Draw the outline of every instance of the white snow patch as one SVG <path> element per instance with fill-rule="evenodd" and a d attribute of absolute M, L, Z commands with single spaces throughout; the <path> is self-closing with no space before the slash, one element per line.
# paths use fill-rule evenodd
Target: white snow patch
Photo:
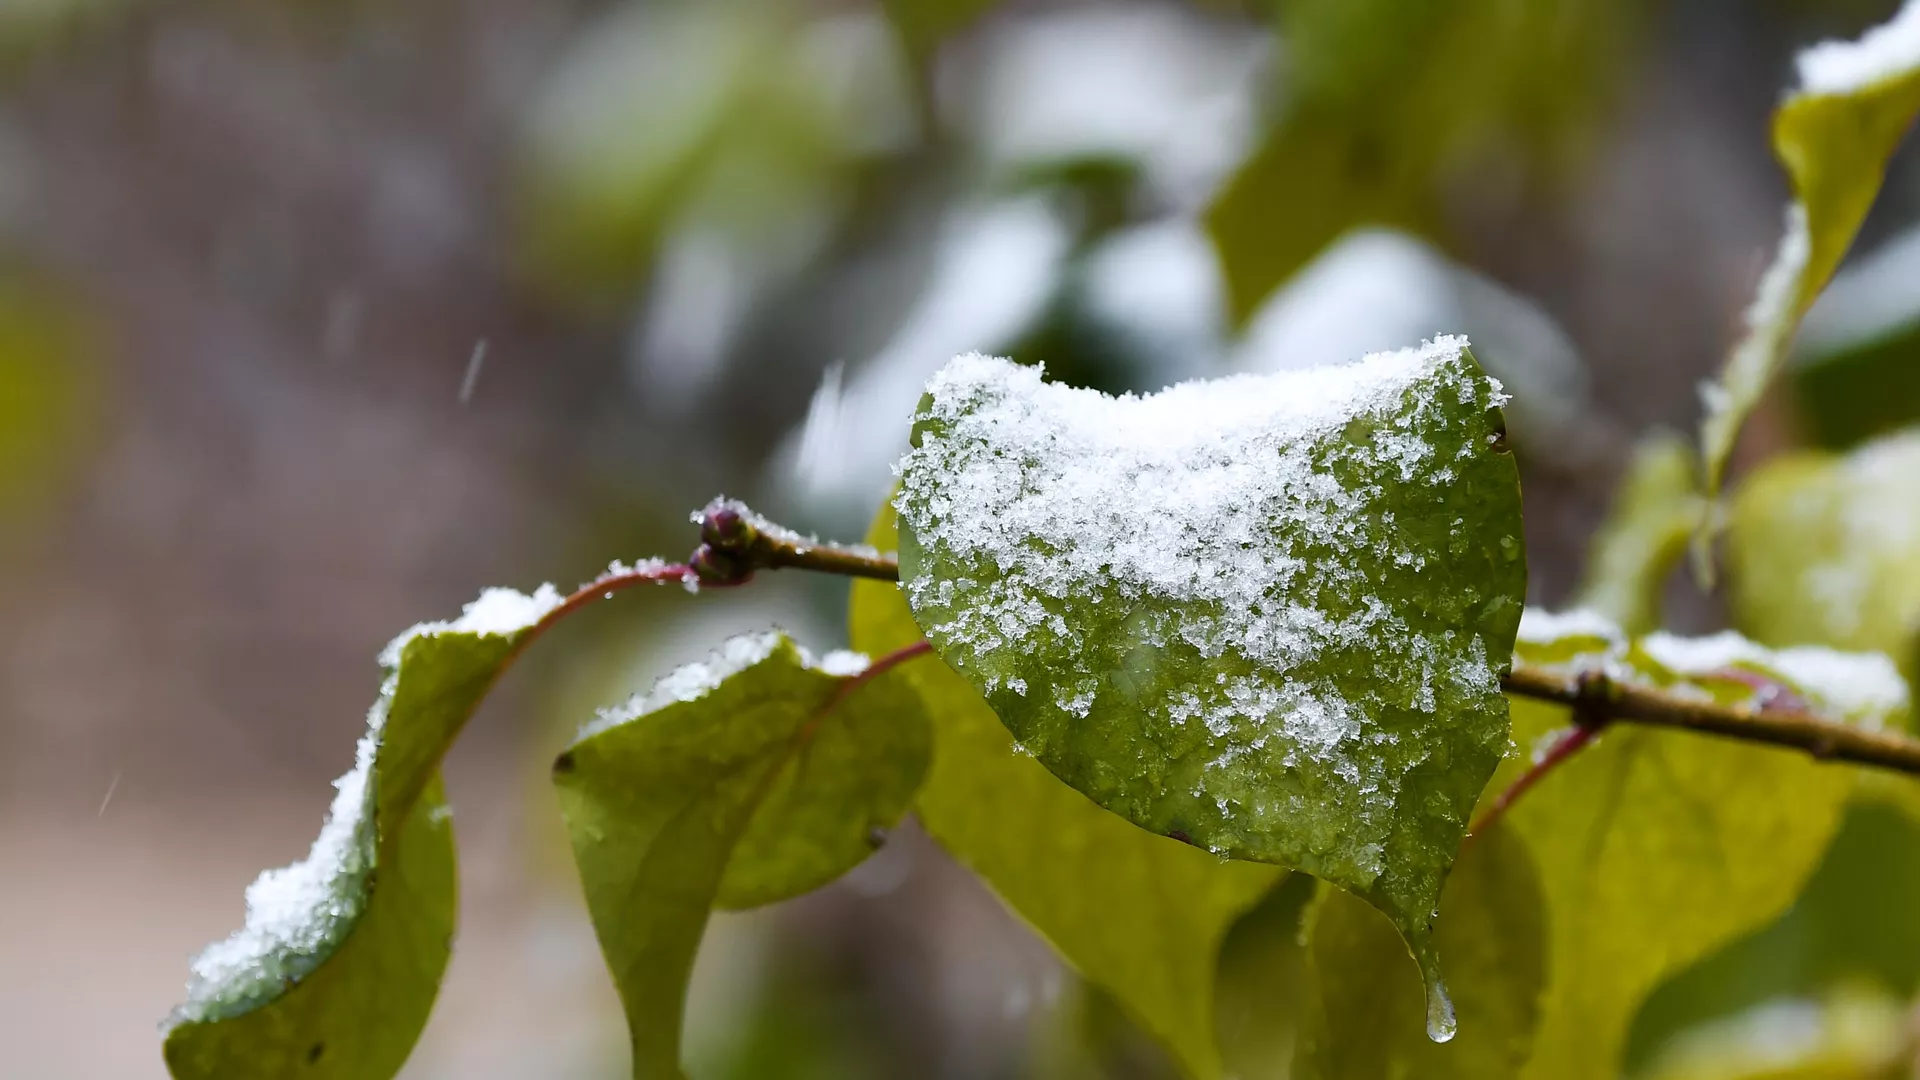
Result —
<path fill-rule="evenodd" d="M 835 650 L 818 659 L 778 629 L 731 636 L 705 660 L 683 664 L 657 680 L 649 691 L 635 695 L 621 705 L 600 710 L 595 719 L 582 727 L 577 737 L 581 740 L 673 704 L 699 700 L 721 686 L 728 678 L 769 658 L 784 642 L 793 648 L 803 666 L 841 679 L 856 676 L 867 670 L 870 661 L 866 655 L 848 650 Z"/>
<path fill-rule="evenodd" d="M 1847 653 L 1820 646 L 1796 646 L 1770 650 L 1731 630 L 1703 637 L 1685 638 L 1659 631 L 1642 640 L 1641 646 L 1649 656 L 1680 675 L 1702 676 L 1740 666 L 1756 667 L 1780 676 L 1811 697 L 1870 728 L 1879 728 L 1886 716 L 1906 709 L 1909 695 L 1903 678 L 1889 658 L 1877 653 Z"/>
<path fill-rule="evenodd" d="M 1290 580 L 1340 572 L 1274 547 L 1259 523 L 1268 512 L 1282 514 L 1316 545 L 1378 544 L 1383 559 L 1418 559 L 1367 521 L 1365 497 L 1312 461 L 1310 445 L 1355 420 L 1401 407 L 1424 378 L 1466 348 L 1465 339 L 1443 336 L 1420 348 L 1373 355 L 1352 364 L 1184 383 L 1147 397 L 1106 395 L 1043 382 L 1041 370 L 978 354 L 957 357 L 929 383 L 929 414 L 945 431 L 925 434 L 901 467 L 905 480 L 896 504 L 927 548 L 949 551 L 959 564 L 997 567 L 998 579 L 980 586 L 964 608 L 952 603 L 953 581 L 924 578 L 907 583 L 917 611 L 943 609 L 946 642 L 979 655 L 1023 653 L 1031 643 L 1072 640 L 1073 630 L 1044 600 L 1065 600 L 1093 581 L 1113 583 L 1129 595 L 1178 601 L 1180 618 L 1143 613 L 1134 621 L 1143 643 L 1177 637 L 1209 658 L 1237 652 L 1255 663 L 1256 673 L 1222 680 L 1217 706 L 1197 709 L 1173 696 L 1164 705 L 1177 723 L 1199 716 L 1215 737 L 1257 750 L 1277 722 L 1291 745 L 1314 757 L 1337 759 L 1365 727 L 1364 709 L 1325 687 L 1274 685 L 1273 673 L 1297 669 L 1328 648 L 1380 640 L 1422 642 L 1378 597 L 1363 598 L 1359 612 L 1339 617 L 1285 599 Z M 1386 426 L 1369 434 L 1369 457 L 1408 480 L 1445 474 L 1435 448 L 1415 430 Z M 1492 687 L 1498 681 L 1477 641 L 1450 645 L 1467 659 L 1428 656 L 1430 682 Z M 1084 716 L 1092 689 L 1078 686 L 1055 693 L 1059 707 Z M 982 670 L 988 688 L 1027 693 L 1018 675 Z M 1434 381 L 1432 394 L 1471 393 L 1470 387 Z"/>
<path fill-rule="evenodd" d="M 1614 644 L 1625 644 L 1626 635 L 1613 620 L 1591 609 L 1579 608 L 1557 613 L 1534 607 L 1526 607 L 1519 624 L 1518 640 L 1530 644 L 1549 645 L 1568 638 L 1581 637 L 1602 639 Z"/>
<path fill-rule="evenodd" d="M 1889 21 L 1869 29 L 1856 41 L 1826 41 L 1802 51 L 1797 58 L 1801 94 L 1837 95 L 1854 93 L 1878 83 L 1911 73 L 1920 63 L 1920 0 L 1909 0 Z"/>

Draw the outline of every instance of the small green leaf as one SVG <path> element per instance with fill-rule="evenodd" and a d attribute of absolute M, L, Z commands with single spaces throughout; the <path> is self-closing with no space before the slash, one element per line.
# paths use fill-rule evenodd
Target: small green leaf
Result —
<path fill-rule="evenodd" d="M 896 824 L 927 768 L 930 731 L 918 698 L 895 678 L 867 678 L 865 658 L 838 652 L 816 662 L 780 633 L 734 637 L 706 663 L 683 666 L 625 706 L 602 715 L 555 763 L 555 779 L 593 922 L 628 1016 L 635 1078 L 677 1077 L 686 984 L 711 909 L 762 904 L 808 892 L 836 878 L 872 853 L 874 836 Z"/>
<path fill-rule="evenodd" d="M 906 665 L 886 677 L 910 684 L 924 702 L 935 729 L 934 761 L 914 807 L 925 829 L 947 850 L 978 875 L 1086 978 L 1105 990 L 1171 1049 L 1190 1076 L 1210 1080 L 1220 1075 L 1220 1058 L 1212 1037 L 1214 961 L 1230 924 L 1271 889 L 1283 873 L 1272 866 L 1230 862 L 1184 843 L 1137 829 L 1058 780 L 1034 759 L 1017 751 L 1009 734 L 975 689 L 937 658 Z M 875 653 L 890 651 L 922 640 L 900 587 L 861 580 L 852 586 L 850 638 L 855 647 Z M 896 548 L 893 508 L 884 506 L 867 541 L 887 552 Z"/>
<path fill-rule="evenodd" d="M 1536 786 L 1506 818 L 1532 850 L 1548 905 L 1550 978 L 1534 1055 L 1524 1075 L 1535 1080 L 1617 1077 L 1629 1025 L 1644 998 L 1665 978 L 1722 945 L 1775 918 L 1796 896 L 1830 840 L 1855 777 L 1849 768 L 1818 763 L 1801 753 L 1668 730 L 1616 723 Z M 1516 661 L 1576 671 L 1602 667 L 1609 675 L 1759 708 L 1785 693 L 1837 718 L 1863 724 L 1899 724 L 1906 707 L 1904 686 L 1885 657 L 1842 654 L 1818 647 L 1770 652 L 1730 632 L 1696 640 L 1659 633 L 1629 644 L 1616 627 L 1589 613 L 1549 616 L 1530 611 L 1521 628 Z M 1513 709 L 1516 752 L 1494 781 L 1497 788 L 1526 767 L 1528 751 L 1571 723 L 1566 709 L 1517 699 Z"/>
<path fill-rule="evenodd" d="M 1594 537 L 1587 561 L 1587 572 L 1575 605 L 1605 615 L 1631 634 L 1651 631 L 1660 625 L 1661 596 L 1666 579 L 1685 552 L 1688 539 L 1696 530 L 1704 513 L 1693 447 L 1675 436 L 1661 434 L 1646 439 L 1637 446 L 1608 517 Z"/>
<path fill-rule="evenodd" d="M 1706 411 L 1700 431 L 1706 494 L 1717 500 L 1726 463 L 1741 427 L 1782 364 L 1801 321 L 1844 257 L 1880 188 L 1887 162 L 1920 110 L 1920 3 L 1909 2 L 1889 23 L 1868 31 L 1858 42 L 1827 42 L 1802 52 L 1798 60 L 1800 83 L 1776 110 L 1773 125 L 1773 149 L 1788 173 L 1795 199 L 1787 209 L 1784 238 L 1746 316 L 1747 331 L 1731 353 L 1719 382 L 1704 388 Z"/>
<path fill-rule="evenodd" d="M 1727 550 L 1731 600 L 1736 624 L 1759 640 L 1778 645 L 1815 642 L 1842 648 L 1881 650 L 1908 661 L 1912 655 L 1912 633 L 1920 621 L 1920 429 L 1869 442 L 1846 456 L 1811 451 L 1772 459 L 1746 479 L 1734 501 L 1729 519 Z"/>
<path fill-rule="evenodd" d="M 1509 828 L 1497 826 L 1466 843 L 1443 894 L 1436 933 L 1436 946 L 1448 957 L 1449 982 L 1460 1013 L 1460 1037 L 1450 1045 L 1438 1045 L 1418 1036 L 1424 1008 L 1418 979 L 1392 926 L 1369 906 L 1343 892 L 1325 889 L 1309 920 L 1308 953 L 1318 1000 L 1307 1074 L 1325 1080 L 1369 1080 L 1397 1075 L 1425 1080 L 1495 1080 L 1517 1076 L 1531 1052 L 1545 980 L 1546 928 L 1541 890 L 1529 852 Z"/>
<path fill-rule="evenodd" d="M 423 1029 L 448 958 L 455 919 L 457 881 L 453 839 L 437 773 L 439 760 L 531 627 L 561 601 L 549 585 L 532 596 L 491 588 L 456 621 L 422 624 L 394 641 L 381 656 L 388 675 L 359 746 L 356 767 L 343 778 L 327 822 L 306 861 L 264 874 L 248 891 L 246 927 L 196 958 L 187 1002 L 175 1011 L 165 1038 L 166 1063 L 176 1078 L 298 1077 L 377 1080 L 397 1073 Z"/>
<path fill-rule="evenodd" d="M 1422 349 L 1372 356 L 1356 364 L 1182 385 L 1146 398 L 1117 398 L 1042 382 L 1039 371 L 980 356 L 960 357 L 935 377 L 916 423 L 899 495 L 902 583 L 916 619 L 943 658 L 981 692 L 1021 746 L 1061 779 L 1137 825 L 1230 856 L 1300 868 L 1369 899 L 1400 927 L 1435 992 L 1434 1035 L 1450 1035 L 1429 926 L 1472 806 L 1507 745 L 1506 702 L 1500 691 L 1526 581 L 1516 471 L 1504 445 L 1499 393 L 1457 338 L 1443 338 Z"/>

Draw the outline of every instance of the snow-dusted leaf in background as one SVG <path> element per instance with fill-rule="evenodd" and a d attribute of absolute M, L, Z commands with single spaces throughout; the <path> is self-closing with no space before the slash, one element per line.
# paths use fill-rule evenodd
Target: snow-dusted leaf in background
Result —
<path fill-rule="evenodd" d="M 1851 42 L 1827 42 L 1803 51 L 1798 58 L 1799 83 L 1774 113 L 1773 144 L 1794 192 L 1780 246 L 1746 315 L 1746 331 L 1731 353 L 1719 381 L 1703 386 L 1702 454 L 1707 496 L 1717 499 L 1725 467 L 1741 427 L 1784 360 L 1802 320 L 1839 265 L 1879 191 L 1887 163 L 1920 110 L 1920 0 L 1909 0 L 1894 18 Z"/>
<path fill-rule="evenodd" d="M 1856 777 L 1849 767 L 1819 763 L 1799 752 L 1656 728 L 1616 724 L 1516 804 L 1505 820 L 1527 841 L 1540 874 L 1550 925 L 1549 979 L 1528 1080 L 1611 1080 L 1618 1075 L 1631 1019 L 1649 993 L 1671 974 L 1779 915 L 1796 896 L 1828 844 Z M 1839 720 L 1870 726 L 1898 726 L 1907 708 L 1905 686 L 1885 656 L 1841 653 L 1818 647 L 1770 651 L 1730 632 L 1697 639 L 1658 633 L 1634 641 L 1595 612 L 1550 615 L 1529 609 L 1515 651 L 1516 661 L 1565 671 L 1604 670 L 1614 677 L 1758 709 L 1784 693 Z M 1566 708 L 1517 699 L 1513 708 L 1515 749 L 1491 787 L 1502 788 L 1572 720 Z"/>
<path fill-rule="evenodd" d="M 436 769 L 446 750 L 528 631 L 562 599 L 549 585 L 532 596 L 490 588 L 456 620 L 418 625 L 391 643 L 380 658 L 388 673 L 359 745 L 354 769 L 341 778 L 329 817 L 306 860 L 265 874 L 248 889 L 246 927 L 196 957 L 186 1003 L 176 1010 L 166 1034 L 165 1059 L 177 1079 L 276 1076 L 378 1080 L 398 1072 L 426 1021 L 450 952 L 456 905 L 455 847 Z"/>
<path fill-rule="evenodd" d="M 933 765 L 915 803 L 916 814 L 933 839 L 984 880 L 1083 976 L 1110 994 L 1150 1032 L 1165 1043 L 1188 1075 L 1205 1080 L 1222 1075 L 1214 1037 L 1213 1004 L 1215 959 L 1230 925 L 1272 889 L 1283 873 L 1273 866 L 1228 861 L 1184 843 L 1144 831 L 1095 805 L 1015 748 L 1011 736 L 976 690 L 944 663 L 931 659 L 902 667 L 884 677 L 907 682 L 923 700 L 935 730 Z M 852 586 L 850 633 L 853 646 L 879 655 L 923 639 L 899 586 L 861 580 Z M 894 510 L 884 505 L 866 540 L 884 552 L 896 547 Z"/>
<path fill-rule="evenodd" d="M 1506 705 L 1499 689 L 1526 582 L 1516 473 L 1505 447 L 1499 392 L 1457 338 L 1431 344 L 1338 367 L 1183 384 L 1153 396 L 1116 398 L 1041 382 L 1040 371 L 977 355 L 956 359 L 929 384 L 898 495 L 902 581 L 915 618 L 943 657 L 982 693 L 1022 747 L 1070 785 L 1142 827 L 1228 855 L 1302 868 L 1365 897 L 1393 918 L 1428 976 L 1436 1037 L 1452 1033 L 1430 940 L 1430 921 L 1473 803 L 1506 746 Z"/>
<path fill-rule="evenodd" d="M 1910 431 L 1869 442 L 1845 456 L 1821 452 L 1798 453 L 1769 460 L 1743 483 L 1729 514 L 1727 552 L 1729 584 L 1735 623 L 1755 638 L 1773 644 L 1820 643 L 1845 648 L 1882 650 L 1910 664 L 1916 630 L 1920 630 L 1920 432 Z"/>
<path fill-rule="evenodd" d="M 732 638 L 706 662 L 684 665 L 620 708 L 604 712 L 555 762 L 554 777 L 594 925 L 628 1018 L 635 1078 L 679 1077 L 685 988 L 710 912 L 716 907 L 748 907 L 796 896 L 830 882 L 871 854 L 874 838 L 897 823 L 927 769 L 931 737 L 920 698 L 896 678 L 869 678 L 866 657 L 838 652 L 816 660 L 781 633 L 771 632 Z"/>

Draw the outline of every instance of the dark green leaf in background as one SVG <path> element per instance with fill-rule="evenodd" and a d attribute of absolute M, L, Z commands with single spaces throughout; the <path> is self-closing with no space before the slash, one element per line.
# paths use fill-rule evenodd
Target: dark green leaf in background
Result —
<path fill-rule="evenodd" d="M 974 688 L 937 658 L 903 666 L 885 677 L 909 684 L 924 701 L 935 730 L 934 762 L 914 807 L 928 834 L 982 878 L 1080 973 L 1112 996 L 1171 1049 L 1190 1075 L 1208 1080 L 1222 1074 L 1213 1037 L 1213 978 L 1221 940 L 1234 920 L 1270 890 L 1283 873 L 1273 866 L 1230 862 L 1186 844 L 1136 828 L 1058 780 L 1036 760 L 1015 750 L 1011 736 Z M 877 655 L 922 640 L 900 588 L 888 583 L 860 581 L 852 587 L 851 639 L 855 647 Z M 883 551 L 895 548 L 893 509 L 884 506 L 867 541 Z"/>
<path fill-rule="evenodd" d="M 917 422 L 899 493 L 902 582 L 916 619 L 944 658 L 983 694 L 1021 746 L 1069 784 L 1142 827 L 1226 854 L 1300 868 L 1366 897 L 1399 926 L 1433 987 L 1432 1031 L 1443 1039 L 1452 1029 L 1428 936 L 1435 906 L 1473 804 L 1507 744 L 1505 700 L 1499 689 L 1526 584 L 1517 476 L 1504 447 L 1499 395 L 1457 338 L 1344 366 L 1182 385 L 1146 398 L 1118 398 L 1041 382 L 1038 371 L 983 357 L 959 358 L 935 378 Z"/>
<path fill-rule="evenodd" d="M 829 882 L 870 855 L 875 837 L 898 822 L 927 768 L 930 740 L 925 712 L 907 684 L 891 678 L 865 678 L 860 658 L 834 653 L 817 663 L 780 633 L 734 637 L 706 663 L 686 665 L 661 680 L 652 691 L 604 715 L 555 761 L 555 780 L 593 921 L 628 1017 L 635 1078 L 678 1077 L 686 983 L 712 908 L 761 904 L 802 894 Z"/>
<path fill-rule="evenodd" d="M 266 873 L 248 891 L 247 927 L 196 958 L 188 1000 L 171 1018 L 164 1049 L 169 1069 L 176 1078 L 289 1077 L 379 1080 L 397 1073 L 424 1027 L 449 955 L 455 921 L 457 880 L 453 837 L 437 773 L 439 761 L 528 631 L 561 598 L 548 586 L 532 596 L 491 588 L 456 621 L 418 625 L 391 645 L 381 658 L 389 673 L 360 745 L 357 767 L 342 779 L 331 814 L 307 861 Z"/>

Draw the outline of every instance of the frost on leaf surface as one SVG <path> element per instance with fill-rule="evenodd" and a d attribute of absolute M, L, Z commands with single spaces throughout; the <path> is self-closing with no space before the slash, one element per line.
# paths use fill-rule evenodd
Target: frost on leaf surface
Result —
<path fill-rule="evenodd" d="M 1782 241 L 1745 317 L 1745 332 L 1732 351 L 1719 382 L 1704 384 L 1701 440 L 1708 496 L 1717 495 L 1725 465 L 1741 426 L 1779 368 L 1806 313 L 1838 267 L 1879 191 L 1888 160 L 1920 111 L 1920 0 L 1909 0 L 1892 20 L 1867 32 L 1859 40 L 1826 42 L 1802 52 L 1798 59 L 1799 86 L 1789 92 L 1773 117 L 1773 150 L 1788 173 L 1795 198 L 1786 211 Z"/>
<path fill-rule="evenodd" d="M 1507 712 L 1498 681 L 1512 647 L 1525 580 L 1517 475 L 1502 438 L 1501 393 L 1456 337 L 1342 366 L 1178 385 L 1154 396 L 1117 398 L 1042 382 L 1040 371 L 973 354 L 956 359 L 933 380 L 918 416 L 898 495 L 902 580 L 915 617 L 942 656 L 977 687 L 1026 751 L 1097 802 L 1142 826 L 1231 856 L 1299 867 L 1367 898 L 1394 920 L 1430 973 L 1429 922 L 1474 801 L 1507 746 Z"/>
<path fill-rule="evenodd" d="M 545 585 L 531 597 L 508 589 L 488 589 L 455 620 L 419 624 L 393 641 L 380 656 L 387 673 L 350 771 L 339 780 L 329 816 L 305 860 L 263 874 L 246 892 L 245 926 L 193 960 L 187 998 L 169 1020 L 165 1056 L 175 1077 L 282 1075 L 297 1066 L 305 1077 L 388 1077 L 399 1069 L 424 1024 L 446 964 L 455 911 L 454 847 L 437 771 L 439 760 L 526 632 L 561 601 L 557 592 Z"/>
<path fill-rule="evenodd" d="M 785 899 L 826 885 L 873 853 L 873 837 L 896 824 L 925 774 L 933 740 L 918 695 L 857 654 L 839 652 L 817 659 L 778 631 L 731 638 L 705 662 L 685 665 L 587 727 L 555 764 L 554 778 L 591 915 L 628 1019 L 635 1077 L 677 1077 L 686 985 L 709 914 L 715 908 L 745 908 Z"/>

